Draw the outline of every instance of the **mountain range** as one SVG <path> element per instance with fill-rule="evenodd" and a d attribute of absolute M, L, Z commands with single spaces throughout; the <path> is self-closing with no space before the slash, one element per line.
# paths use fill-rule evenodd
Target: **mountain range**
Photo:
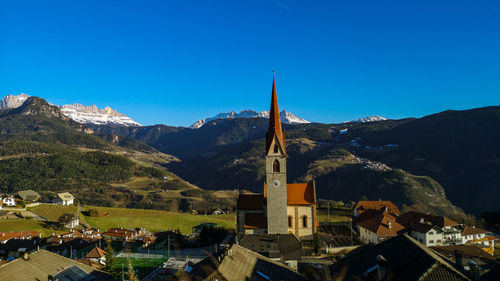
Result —
<path fill-rule="evenodd" d="M 129 117 L 114 110 L 108 106 L 103 109 L 98 109 L 96 105 L 88 106 L 75 103 L 73 104 L 58 106 L 61 110 L 62 114 L 75 121 L 82 124 L 118 126 L 142 126 Z M 16 95 L 10 95 L 3 97 L 0 101 L 0 110 L 3 109 L 16 108 L 22 105 L 30 96 L 23 93 Z"/>
<path fill-rule="evenodd" d="M 235 111 L 220 113 L 212 117 L 208 118 L 200 119 L 190 126 L 191 129 L 197 129 L 214 120 L 221 119 L 247 118 L 269 118 L 269 111 L 264 111 L 258 112 L 251 110 L 246 109 L 236 113 Z M 285 110 L 280 112 L 280 118 L 283 124 L 306 124 L 311 122 L 304 119 L 300 118 L 289 112 Z"/>
<path fill-rule="evenodd" d="M 419 118 L 411 118 L 370 122 L 360 120 L 337 124 L 305 123 L 292 125 L 284 123 L 283 127 L 286 132 L 288 159 L 288 182 L 316 180 L 318 198 L 338 200 L 389 199 L 401 206 L 439 214 L 461 213 L 461 209 L 479 216 L 486 211 L 497 210 L 500 199 L 500 148 L 497 143 L 500 138 L 500 106 L 458 111 L 447 111 Z M 118 126 L 111 124 L 82 124 L 63 114 L 62 107 L 52 106 L 39 97 L 11 96 L 0 101 L 0 142 L 20 141 L 39 142 L 97 149 L 108 151 L 116 148 L 172 155 L 177 161 L 165 161 L 162 166 L 192 183 L 206 189 L 244 189 L 261 193 L 264 180 L 264 138 L 268 122 L 264 116 L 237 119 L 238 114 L 229 114 L 234 118 L 215 119 L 196 129 L 163 125 L 147 126 Z M 251 116 L 257 112 L 246 110 L 243 115 Z M 16 102 L 23 105 L 11 109 Z M 12 184 L 4 182 L 6 189 Z"/>

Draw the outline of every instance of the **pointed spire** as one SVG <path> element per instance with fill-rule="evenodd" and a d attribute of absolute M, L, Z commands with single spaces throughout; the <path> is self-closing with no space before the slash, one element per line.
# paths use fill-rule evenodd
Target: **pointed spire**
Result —
<path fill-rule="evenodd" d="M 275 81 L 275 73 L 273 70 L 273 82 L 272 89 L 271 106 L 269 116 L 269 126 L 268 131 L 266 137 L 266 153 L 269 153 L 270 146 L 274 137 L 276 137 L 281 149 L 286 156 L 284 132 L 283 134 L 280 118 L 280 114 L 279 110 L 276 90 Z"/>

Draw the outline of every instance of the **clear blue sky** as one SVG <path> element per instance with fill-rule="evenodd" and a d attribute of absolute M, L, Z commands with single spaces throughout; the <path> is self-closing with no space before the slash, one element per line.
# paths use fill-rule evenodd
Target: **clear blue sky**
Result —
<path fill-rule="evenodd" d="M 449 109 L 461 109 L 500 104 L 500 1 L 496 0 L 362 1 L 215 0 L 141 1 L 100 1 L 0 0 L 0 95 L 24 93 L 42 97 L 55 104 L 80 103 L 102 107 L 108 105 L 144 124 L 189 125 L 198 119 L 224 111 L 250 109 L 263 110 L 269 107 L 273 68 L 276 72 L 279 106 L 311 121 L 340 122 L 370 115 L 380 115 L 390 118 L 417 117 Z"/>

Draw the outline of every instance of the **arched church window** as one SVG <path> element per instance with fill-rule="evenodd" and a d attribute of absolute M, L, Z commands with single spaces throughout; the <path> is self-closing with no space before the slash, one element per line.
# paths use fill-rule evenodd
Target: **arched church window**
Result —
<path fill-rule="evenodd" d="M 279 153 L 279 151 L 278 144 L 275 144 L 274 147 L 274 153 Z"/>
<path fill-rule="evenodd" d="M 302 219 L 303 227 L 306 228 L 307 226 L 307 216 L 303 216 Z"/>
<path fill-rule="evenodd" d="M 293 226 L 292 221 L 292 216 L 288 216 L 288 227 L 292 228 L 291 227 Z"/>
<path fill-rule="evenodd" d="M 274 160 L 273 165 L 273 172 L 278 173 L 280 172 L 280 164 L 278 160 L 276 160 L 278 159 Z"/>

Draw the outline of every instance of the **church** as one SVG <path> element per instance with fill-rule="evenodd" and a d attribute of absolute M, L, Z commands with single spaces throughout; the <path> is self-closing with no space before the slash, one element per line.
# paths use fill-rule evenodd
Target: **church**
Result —
<path fill-rule="evenodd" d="M 314 182 L 308 183 L 287 183 L 287 174 L 286 165 L 287 155 L 286 150 L 285 135 L 281 125 L 274 74 L 273 79 L 271 103 L 269 118 L 269 126 L 266 134 L 265 161 L 266 180 L 264 185 L 262 194 L 240 194 L 237 201 L 237 232 L 240 237 L 249 234 L 292 234 L 303 242 L 312 240 L 317 231 L 318 222 L 316 212 L 316 195 Z"/>

